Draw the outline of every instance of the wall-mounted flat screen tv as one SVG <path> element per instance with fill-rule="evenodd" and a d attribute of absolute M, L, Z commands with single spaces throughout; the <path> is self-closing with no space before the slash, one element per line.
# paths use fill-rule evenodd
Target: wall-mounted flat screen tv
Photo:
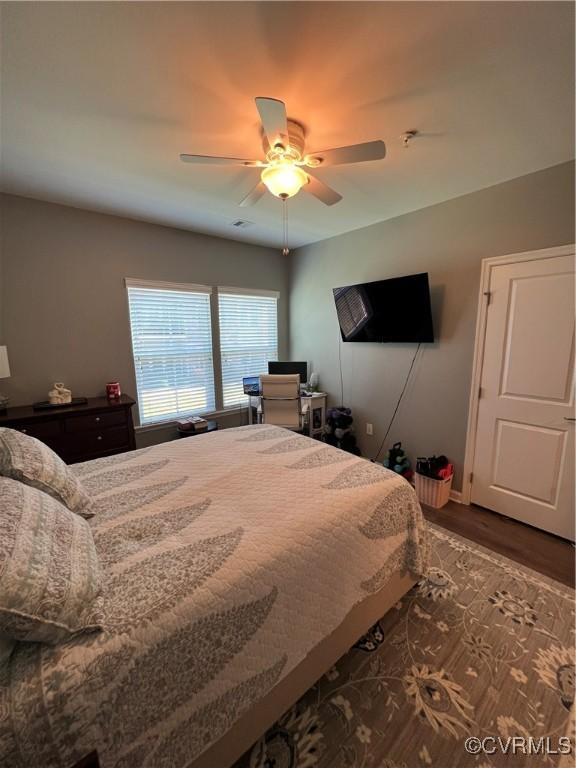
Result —
<path fill-rule="evenodd" d="M 352 342 L 386 342 L 407 343 L 434 342 L 428 273 L 421 273 L 413 275 L 343 287 L 333 289 L 338 319 L 343 340 Z"/>

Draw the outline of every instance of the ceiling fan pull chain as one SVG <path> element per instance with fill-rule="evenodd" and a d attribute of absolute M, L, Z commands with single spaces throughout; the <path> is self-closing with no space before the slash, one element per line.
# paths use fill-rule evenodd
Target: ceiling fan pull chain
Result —
<path fill-rule="evenodd" d="M 287 199 L 282 199 L 282 208 L 283 230 L 283 245 L 282 253 L 285 257 L 289 254 L 288 239 L 288 222 L 287 203 Z"/>

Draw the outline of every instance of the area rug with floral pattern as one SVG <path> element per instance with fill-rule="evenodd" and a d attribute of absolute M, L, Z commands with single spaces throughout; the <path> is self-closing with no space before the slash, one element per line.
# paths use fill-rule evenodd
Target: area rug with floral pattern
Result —
<path fill-rule="evenodd" d="M 504 766 L 574 765 L 574 756 L 563 756 L 573 732 L 575 684 L 574 592 L 569 588 L 431 524 L 432 556 L 428 574 L 304 696 L 234 767 L 239 768 L 419 768 L 497 768 Z M 465 741 L 474 736 L 468 747 L 478 754 L 467 753 Z"/>

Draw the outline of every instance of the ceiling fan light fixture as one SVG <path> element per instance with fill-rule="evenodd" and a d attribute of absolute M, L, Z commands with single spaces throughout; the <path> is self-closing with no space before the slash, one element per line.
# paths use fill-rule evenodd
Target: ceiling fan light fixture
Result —
<path fill-rule="evenodd" d="M 307 174 L 298 166 L 290 162 L 284 162 L 272 165 L 262 171 L 261 179 L 271 193 L 277 197 L 284 199 L 291 197 L 297 194 L 300 190 L 309 180 Z"/>
<path fill-rule="evenodd" d="M 239 203 L 242 208 L 257 203 L 267 191 L 282 200 L 294 197 L 303 187 L 306 193 L 321 201 L 324 205 L 331 206 L 342 200 L 342 196 L 323 182 L 313 173 L 313 169 L 326 166 L 347 165 L 385 159 L 386 147 L 382 140 L 369 141 L 306 154 L 306 130 L 300 122 L 288 118 L 285 104 L 280 100 L 267 97 L 256 97 L 255 102 L 260 117 L 262 146 L 266 160 L 245 159 L 235 157 L 186 154 L 179 155 L 183 162 L 195 164 L 253 167 L 261 169 L 259 181 Z M 408 142 L 418 132 L 410 131 L 405 134 Z M 302 166 L 310 169 L 309 175 Z"/>

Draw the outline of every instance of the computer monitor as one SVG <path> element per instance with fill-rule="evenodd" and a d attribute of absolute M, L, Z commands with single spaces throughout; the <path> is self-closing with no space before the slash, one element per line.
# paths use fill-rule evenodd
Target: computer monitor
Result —
<path fill-rule="evenodd" d="M 277 361 L 268 361 L 268 374 L 273 375 L 277 375 L 300 374 L 300 384 L 306 384 L 308 380 L 308 369 L 307 362 Z"/>

